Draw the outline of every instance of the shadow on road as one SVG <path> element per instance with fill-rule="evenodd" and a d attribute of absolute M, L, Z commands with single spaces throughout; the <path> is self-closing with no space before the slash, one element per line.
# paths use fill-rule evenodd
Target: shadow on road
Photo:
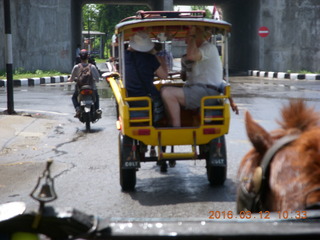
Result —
<path fill-rule="evenodd" d="M 129 193 L 133 200 L 138 201 L 141 205 L 150 206 L 168 205 L 181 203 L 202 202 L 234 202 L 236 199 L 236 184 L 230 179 L 226 180 L 223 186 L 215 187 L 210 186 L 205 176 L 197 175 L 193 176 L 189 176 L 186 178 L 181 178 L 181 176 L 167 176 L 163 178 L 155 180 L 154 178 L 150 179 L 137 179 L 138 183 L 134 192 Z"/>
<path fill-rule="evenodd" d="M 77 128 L 77 132 L 80 132 L 86 134 L 92 134 L 101 132 L 105 129 L 103 128 L 98 128 L 100 127 L 95 128 L 94 126 L 92 127 L 91 128 L 89 132 L 87 132 L 86 128 L 85 130 L 85 125 L 83 128 Z"/>

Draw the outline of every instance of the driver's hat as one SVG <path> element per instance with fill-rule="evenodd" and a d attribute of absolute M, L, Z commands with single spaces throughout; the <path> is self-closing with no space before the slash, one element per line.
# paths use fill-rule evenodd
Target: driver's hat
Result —
<path fill-rule="evenodd" d="M 137 51 L 143 52 L 147 52 L 151 51 L 154 47 L 154 43 L 151 40 L 146 32 L 138 32 L 130 38 L 130 40 L 129 44 L 131 48 Z"/>

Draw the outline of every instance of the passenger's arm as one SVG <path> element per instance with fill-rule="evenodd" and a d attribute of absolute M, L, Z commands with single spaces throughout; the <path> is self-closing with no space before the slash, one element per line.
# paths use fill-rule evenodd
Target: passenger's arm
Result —
<path fill-rule="evenodd" d="M 202 57 L 201 52 L 197 46 L 197 39 L 200 38 L 200 40 L 202 36 L 197 35 L 197 32 L 195 27 L 192 27 L 189 31 L 187 37 L 187 57 L 186 55 L 187 60 L 196 61 L 202 60 L 201 59 Z"/>
<path fill-rule="evenodd" d="M 231 95 L 231 93 L 228 99 L 230 104 L 230 106 L 233 111 L 234 112 L 238 115 L 239 114 L 239 110 L 237 105 L 234 101 Z M 220 86 L 219 87 L 221 92 L 223 92 L 223 94 L 226 94 L 226 89 L 225 91 L 226 86 L 230 85 L 224 81 L 220 84 Z"/>
<path fill-rule="evenodd" d="M 239 114 L 239 110 L 238 107 L 231 96 L 229 98 L 230 105 L 232 110 L 238 115 Z"/>

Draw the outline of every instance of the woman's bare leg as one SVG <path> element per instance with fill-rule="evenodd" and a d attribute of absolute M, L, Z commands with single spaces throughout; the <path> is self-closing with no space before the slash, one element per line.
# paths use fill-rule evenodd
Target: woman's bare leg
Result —
<path fill-rule="evenodd" d="M 182 88 L 174 87 L 165 87 L 161 89 L 161 94 L 165 107 L 170 119 L 170 121 L 173 127 L 180 127 L 181 125 L 180 112 L 180 105 L 184 106 L 185 104 L 185 99 L 184 92 Z"/>

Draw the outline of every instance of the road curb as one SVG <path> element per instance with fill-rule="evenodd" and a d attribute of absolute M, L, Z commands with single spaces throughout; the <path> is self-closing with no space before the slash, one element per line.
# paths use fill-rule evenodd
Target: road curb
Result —
<path fill-rule="evenodd" d="M 44 84 L 56 83 L 67 82 L 69 76 L 67 75 L 63 75 L 61 76 L 53 76 L 37 78 L 32 78 L 14 79 L 13 82 L 13 86 L 17 87 L 20 86 L 32 86 Z M 6 87 L 7 80 L 5 79 L 0 79 L 0 87 Z"/>
<path fill-rule="evenodd" d="M 248 70 L 248 75 L 251 76 L 263 77 L 272 78 L 284 79 L 297 80 L 320 80 L 320 74 L 305 74 L 295 73 L 277 72 L 266 71 L 254 70 Z"/>

